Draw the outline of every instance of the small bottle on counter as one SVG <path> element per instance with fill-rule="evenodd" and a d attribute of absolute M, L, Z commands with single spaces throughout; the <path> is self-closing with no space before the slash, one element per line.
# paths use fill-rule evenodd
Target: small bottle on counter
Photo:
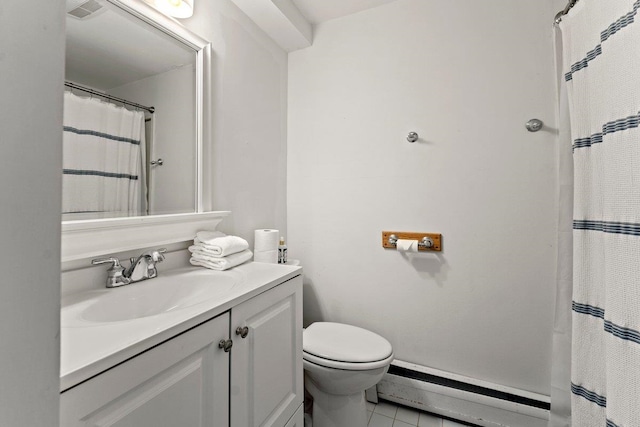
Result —
<path fill-rule="evenodd" d="M 286 247 L 285 241 L 283 237 L 280 237 L 280 239 L 278 249 L 278 263 L 281 264 L 286 264 L 287 260 L 287 245 Z"/>

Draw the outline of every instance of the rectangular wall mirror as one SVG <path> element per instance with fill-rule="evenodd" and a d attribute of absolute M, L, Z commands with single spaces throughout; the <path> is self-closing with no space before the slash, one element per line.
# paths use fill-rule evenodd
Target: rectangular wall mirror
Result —
<path fill-rule="evenodd" d="M 212 227 L 211 220 L 229 213 L 204 212 L 210 207 L 209 199 L 203 197 L 203 169 L 212 174 L 202 159 L 210 140 L 210 44 L 181 25 L 141 0 L 67 0 L 66 65 L 63 126 L 62 262 L 77 259 L 188 239 L 196 228 Z"/>
<path fill-rule="evenodd" d="M 67 0 L 65 98 L 63 149 L 63 220 L 106 218 L 195 212 L 197 193 L 197 91 L 196 83 L 197 49 L 110 2 L 103 0 Z"/>

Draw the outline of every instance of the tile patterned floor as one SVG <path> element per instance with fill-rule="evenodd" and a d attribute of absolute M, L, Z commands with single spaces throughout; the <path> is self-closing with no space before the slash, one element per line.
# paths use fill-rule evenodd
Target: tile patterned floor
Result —
<path fill-rule="evenodd" d="M 367 402 L 367 413 L 369 417 L 368 427 L 373 427 L 466 427 L 465 425 L 448 420 L 445 420 L 434 415 L 419 411 L 415 409 L 397 405 L 390 402 L 380 400 L 378 404 Z"/>

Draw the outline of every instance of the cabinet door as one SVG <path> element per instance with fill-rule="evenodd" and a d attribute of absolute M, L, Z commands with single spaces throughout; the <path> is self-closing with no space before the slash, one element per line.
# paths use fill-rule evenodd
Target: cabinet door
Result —
<path fill-rule="evenodd" d="M 304 417 L 303 406 L 300 406 L 298 409 L 289 421 L 285 426 L 286 427 L 304 427 Z"/>
<path fill-rule="evenodd" d="M 229 337 L 229 314 L 225 313 L 129 360 L 61 394 L 61 427 L 91 426 L 144 427 L 229 427 L 228 399 L 229 355 L 217 346 L 219 341 Z"/>
<path fill-rule="evenodd" d="M 294 414 L 303 401 L 302 330 L 302 278 L 298 276 L 233 308 L 231 315 L 232 338 L 234 343 L 231 353 L 231 426 L 253 427 L 284 426 Z M 249 328 L 245 339 L 236 334 L 236 328 Z"/>

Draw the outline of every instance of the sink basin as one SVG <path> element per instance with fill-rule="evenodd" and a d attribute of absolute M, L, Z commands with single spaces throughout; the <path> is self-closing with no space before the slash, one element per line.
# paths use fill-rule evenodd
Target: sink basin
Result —
<path fill-rule="evenodd" d="M 179 279 L 166 276 L 139 282 L 110 290 L 89 304 L 81 311 L 80 316 L 84 321 L 101 323 L 122 321 L 142 318 L 171 312 L 195 305 L 225 293 L 232 289 L 237 284 L 237 279 L 232 275 L 222 273 L 214 274 L 210 272 L 194 271 L 180 277 Z"/>

